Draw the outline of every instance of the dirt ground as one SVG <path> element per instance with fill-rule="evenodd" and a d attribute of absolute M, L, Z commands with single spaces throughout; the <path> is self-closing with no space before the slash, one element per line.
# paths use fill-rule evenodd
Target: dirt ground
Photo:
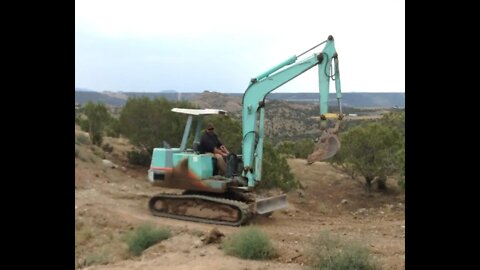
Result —
<path fill-rule="evenodd" d="M 151 216 L 146 205 L 150 196 L 168 190 L 151 186 L 147 179 L 147 170 L 126 166 L 126 152 L 132 148 L 125 139 L 105 138 L 114 148 L 113 153 L 105 153 L 99 148 L 76 142 L 75 173 L 75 264 L 78 269 L 230 269 L 246 270 L 275 269 L 308 269 L 307 253 L 310 245 L 322 231 L 326 231 L 346 241 L 359 242 L 368 247 L 378 265 L 383 269 L 405 269 L 405 230 L 404 193 L 399 190 L 394 179 L 387 180 L 390 191 L 386 193 L 366 193 L 360 178 L 355 180 L 337 170 L 327 163 L 318 162 L 307 167 L 305 159 L 289 159 L 289 164 L 296 178 L 302 184 L 302 188 L 288 193 L 289 208 L 275 212 L 269 217 L 256 217 L 251 223 L 267 234 L 278 252 L 279 257 L 264 261 L 245 260 L 225 255 L 219 244 L 204 244 L 200 239 L 215 227 L 227 236 L 239 230 L 238 227 L 205 224 Z M 129 253 L 124 238 L 127 233 L 143 223 L 150 223 L 157 227 L 167 227 L 172 233 L 172 237 L 153 246 L 144 251 L 140 257 L 134 257 Z M 118 166 L 113 168 L 105 165 L 101 159 L 111 160 Z M 87 136 L 77 129 L 76 135 Z"/>

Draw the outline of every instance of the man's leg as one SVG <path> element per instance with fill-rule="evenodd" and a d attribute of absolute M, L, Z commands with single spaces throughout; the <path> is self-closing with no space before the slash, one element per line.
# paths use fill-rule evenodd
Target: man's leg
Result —
<path fill-rule="evenodd" d="M 222 155 L 219 154 L 215 154 L 215 156 L 217 160 L 217 165 L 219 169 L 219 175 L 225 175 L 227 170 L 227 166 L 225 160 L 224 160 Z"/>

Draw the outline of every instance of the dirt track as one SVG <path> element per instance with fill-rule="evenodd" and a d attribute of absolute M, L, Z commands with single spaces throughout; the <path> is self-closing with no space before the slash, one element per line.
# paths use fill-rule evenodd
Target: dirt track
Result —
<path fill-rule="evenodd" d="M 386 182 L 395 190 L 387 194 L 366 194 L 359 180 L 353 180 L 336 170 L 326 163 L 316 163 L 310 166 L 305 165 L 306 160 L 292 159 L 289 163 L 296 177 L 302 184 L 304 189 L 300 191 L 293 191 L 288 194 L 289 208 L 285 210 L 276 212 L 269 218 L 260 217 L 251 221 L 270 237 L 279 254 L 278 258 L 266 261 L 256 261 L 244 260 L 225 255 L 218 244 L 203 245 L 200 238 L 215 227 L 226 235 L 236 232 L 239 228 L 198 223 L 155 217 L 150 214 L 147 208 L 148 197 L 165 190 L 158 187 L 151 187 L 146 178 L 146 170 L 129 168 L 108 168 L 103 165 L 101 159 L 93 154 L 91 148 L 83 145 L 75 145 L 80 151 L 76 160 L 75 190 L 76 242 L 76 268 L 101 269 L 277 269 L 306 269 L 307 253 L 310 244 L 321 231 L 327 231 L 347 241 L 360 241 L 370 249 L 374 258 L 383 269 L 404 269 L 405 249 L 404 193 L 396 191 L 393 179 Z M 148 249 L 139 257 L 131 257 L 123 240 L 124 235 L 137 226 L 146 222 L 162 227 L 168 227 L 172 232 L 172 237 Z M 125 143 L 116 143 L 115 147 L 116 151 L 129 148 Z"/>

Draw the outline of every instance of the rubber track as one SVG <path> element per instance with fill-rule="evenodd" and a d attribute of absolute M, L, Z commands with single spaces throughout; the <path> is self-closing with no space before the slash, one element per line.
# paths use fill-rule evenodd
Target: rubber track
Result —
<path fill-rule="evenodd" d="M 213 224 L 235 226 L 239 226 L 245 224 L 248 220 L 251 214 L 248 206 L 246 203 L 239 201 L 202 195 L 188 195 L 166 194 L 158 194 L 150 199 L 149 204 L 149 208 L 153 215 L 158 216 L 190 221 Z M 209 219 L 205 218 L 195 217 L 165 213 L 155 210 L 153 206 L 157 200 L 163 198 L 184 200 L 190 200 L 188 199 L 196 200 L 200 199 L 200 200 L 212 202 L 224 205 L 228 205 L 233 206 L 238 209 L 241 214 L 240 220 L 236 221 L 225 221 Z"/>

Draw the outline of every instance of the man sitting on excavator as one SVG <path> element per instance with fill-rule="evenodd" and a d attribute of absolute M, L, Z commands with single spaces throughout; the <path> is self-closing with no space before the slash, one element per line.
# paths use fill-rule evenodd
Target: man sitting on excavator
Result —
<path fill-rule="evenodd" d="M 199 150 L 200 154 L 209 153 L 216 158 L 219 171 L 219 175 L 225 175 L 227 170 L 227 166 L 225 160 L 228 156 L 229 152 L 225 145 L 219 140 L 217 134 L 214 132 L 215 128 L 213 124 L 209 123 L 206 128 L 204 133 L 201 138 L 199 146 Z"/>

